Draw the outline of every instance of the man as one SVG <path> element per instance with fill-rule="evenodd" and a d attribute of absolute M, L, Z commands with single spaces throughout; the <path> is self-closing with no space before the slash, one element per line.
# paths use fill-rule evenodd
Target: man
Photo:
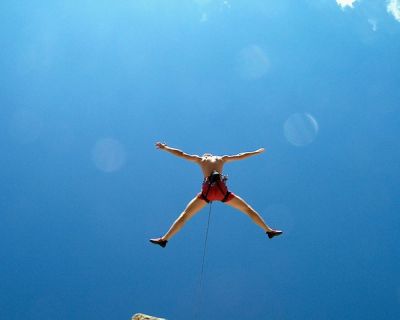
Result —
<path fill-rule="evenodd" d="M 189 203 L 185 209 L 173 224 L 165 235 L 159 238 L 154 239 L 150 239 L 150 242 L 165 247 L 167 243 L 183 226 L 186 222 L 190 219 L 208 203 L 212 201 L 221 201 L 241 211 L 247 215 L 260 227 L 264 230 L 270 239 L 281 234 L 282 231 L 273 229 L 269 227 L 255 210 L 241 198 L 233 193 L 228 191 L 226 184 L 226 178 L 222 173 L 224 164 L 230 162 L 244 159 L 264 152 L 264 147 L 255 151 L 240 153 L 236 155 L 231 155 L 217 156 L 207 153 L 202 156 L 188 154 L 178 149 L 172 148 L 163 143 L 157 142 L 156 146 L 158 149 L 166 151 L 174 155 L 195 163 L 200 166 L 204 176 L 202 191 L 193 199 Z"/>

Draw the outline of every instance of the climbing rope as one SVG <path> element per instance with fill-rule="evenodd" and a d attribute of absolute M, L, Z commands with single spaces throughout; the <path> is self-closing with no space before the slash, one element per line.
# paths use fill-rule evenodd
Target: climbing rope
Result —
<path fill-rule="evenodd" d="M 199 314 L 201 307 L 201 302 L 203 286 L 203 281 L 204 271 L 205 261 L 207 246 L 209 229 L 212 207 L 212 202 L 210 202 L 209 205 L 209 210 L 207 223 L 206 230 L 204 245 L 202 260 L 201 270 L 199 283 L 198 296 L 198 302 L 196 310 L 194 319 L 198 319 Z"/>

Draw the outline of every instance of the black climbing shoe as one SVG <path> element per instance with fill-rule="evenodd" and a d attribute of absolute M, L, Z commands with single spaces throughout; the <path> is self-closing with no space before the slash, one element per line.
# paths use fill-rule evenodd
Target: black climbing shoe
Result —
<path fill-rule="evenodd" d="M 168 241 L 166 240 L 161 239 L 163 238 L 157 238 L 155 239 L 150 239 L 149 241 L 154 244 L 157 244 L 164 248 L 166 247 Z"/>
<path fill-rule="evenodd" d="M 268 235 L 269 239 L 272 239 L 273 237 L 281 235 L 283 232 L 279 230 L 274 230 L 270 231 L 267 231 L 266 234 Z"/>

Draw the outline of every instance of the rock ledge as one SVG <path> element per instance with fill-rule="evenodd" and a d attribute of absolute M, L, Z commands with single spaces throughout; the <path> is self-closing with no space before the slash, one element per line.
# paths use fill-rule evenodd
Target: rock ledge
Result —
<path fill-rule="evenodd" d="M 132 317 L 132 320 L 165 320 L 167 319 L 159 318 L 147 315 L 140 313 L 136 314 Z"/>

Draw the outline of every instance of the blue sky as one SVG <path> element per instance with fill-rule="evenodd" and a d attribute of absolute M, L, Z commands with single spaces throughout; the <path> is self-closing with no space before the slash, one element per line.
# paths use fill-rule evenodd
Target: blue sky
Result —
<path fill-rule="evenodd" d="M 142 312 L 175 320 L 192 319 L 198 300 L 197 294 L 208 209 L 195 216 L 164 250 L 150 244 L 147 239 L 163 234 L 189 201 L 200 190 L 201 172 L 195 165 L 154 149 L 154 143 L 160 140 L 191 153 L 231 154 L 266 147 L 265 154 L 226 166 L 230 189 L 247 200 L 271 226 L 284 230 L 284 235 L 271 241 L 246 216 L 220 203 L 214 203 L 209 235 L 200 319 L 400 319 L 399 163 L 400 1 L 367 1 L 304 0 L 296 1 L 224 1 L 208 0 L 186 1 L 82 1 L 3 1 L 0 5 L 1 30 L 0 71 L 0 142 L 2 146 L 0 196 L 0 318 L 5 319 L 129 319 L 132 314 Z"/>

